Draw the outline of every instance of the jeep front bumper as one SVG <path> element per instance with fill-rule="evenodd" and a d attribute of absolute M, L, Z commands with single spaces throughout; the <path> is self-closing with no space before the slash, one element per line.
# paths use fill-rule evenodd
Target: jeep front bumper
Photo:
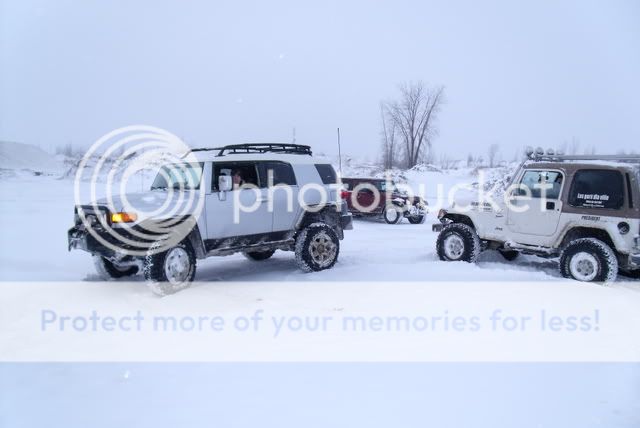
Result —
<path fill-rule="evenodd" d="M 403 214 L 407 217 L 416 217 L 426 215 L 427 211 L 426 208 L 424 208 L 414 205 L 410 205 L 412 206 L 407 206 Z"/>

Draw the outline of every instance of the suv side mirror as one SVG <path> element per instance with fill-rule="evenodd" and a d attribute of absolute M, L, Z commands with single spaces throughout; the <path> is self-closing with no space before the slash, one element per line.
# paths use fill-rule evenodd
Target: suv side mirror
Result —
<path fill-rule="evenodd" d="M 222 192 L 230 191 L 232 188 L 232 177 L 227 175 L 220 175 L 218 179 L 218 190 Z"/>

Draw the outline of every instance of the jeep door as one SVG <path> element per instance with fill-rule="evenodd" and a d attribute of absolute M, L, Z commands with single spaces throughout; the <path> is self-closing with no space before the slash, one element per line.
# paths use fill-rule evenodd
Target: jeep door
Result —
<path fill-rule="evenodd" d="M 510 196 L 507 208 L 507 226 L 511 232 L 516 234 L 516 242 L 536 245 L 545 242 L 535 238 L 552 236 L 556 231 L 559 223 L 562 207 L 561 195 L 564 184 L 564 173 L 558 170 L 524 169 L 516 188 Z"/>
<path fill-rule="evenodd" d="M 268 200 L 267 189 L 261 186 L 256 162 L 213 162 L 212 171 L 211 193 L 207 195 L 205 201 L 207 232 L 207 239 L 215 239 L 233 237 L 247 237 L 243 244 L 260 239 L 261 235 L 271 233 L 273 213 L 268 210 Z M 219 189 L 219 179 L 220 175 L 235 176 L 234 183 L 231 190 L 223 191 Z"/>

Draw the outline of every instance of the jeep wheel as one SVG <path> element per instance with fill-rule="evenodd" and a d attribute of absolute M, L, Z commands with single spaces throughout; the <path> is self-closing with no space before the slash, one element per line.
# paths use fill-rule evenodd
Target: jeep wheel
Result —
<path fill-rule="evenodd" d="M 444 227 L 438 236 L 436 246 L 438 257 L 444 261 L 456 261 L 475 262 L 480 252 L 480 241 L 478 235 L 472 227 L 461 223 L 450 223 Z"/>
<path fill-rule="evenodd" d="M 514 250 L 498 250 L 498 251 L 506 261 L 512 261 L 514 260 L 519 256 L 519 252 Z"/>
<path fill-rule="evenodd" d="M 599 282 L 606 283 L 614 281 L 618 272 L 618 263 L 616 255 L 609 245 L 595 238 L 583 238 L 572 241 L 566 246 L 561 255 L 560 262 L 560 268 L 561 274 L 565 277 L 586 282 Z"/>
<path fill-rule="evenodd" d="M 383 216 L 386 223 L 391 224 L 398 224 L 401 220 L 403 216 L 400 208 L 395 205 L 390 205 L 385 208 Z"/>
<path fill-rule="evenodd" d="M 323 223 L 313 223 L 301 231 L 296 238 L 295 247 L 295 256 L 298 266 L 304 271 L 308 272 L 315 271 L 319 271 L 330 268 L 336 263 L 339 253 L 339 240 L 333 229 Z"/>
<path fill-rule="evenodd" d="M 181 242 L 175 246 L 163 252 L 155 253 L 152 250 L 145 258 L 143 267 L 144 277 L 149 283 L 151 290 L 158 295 L 172 294 L 188 286 L 195 276 L 196 266 L 196 261 L 195 254 L 190 244 L 185 242 Z"/>
<path fill-rule="evenodd" d="M 423 224 L 425 220 L 426 216 L 424 215 L 417 215 L 419 216 L 414 216 L 408 217 L 409 222 L 412 224 Z"/>
<path fill-rule="evenodd" d="M 135 275 L 138 271 L 138 266 L 119 266 L 113 263 L 105 258 L 100 256 L 94 255 L 93 259 L 96 270 L 99 276 L 103 279 L 116 279 L 129 276 Z"/>
<path fill-rule="evenodd" d="M 275 252 L 275 250 L 265 250 L 263 251 L 244 252 L 243 254 L 247 259 L 255 261 L 262 261 L 270 258 Z"/>

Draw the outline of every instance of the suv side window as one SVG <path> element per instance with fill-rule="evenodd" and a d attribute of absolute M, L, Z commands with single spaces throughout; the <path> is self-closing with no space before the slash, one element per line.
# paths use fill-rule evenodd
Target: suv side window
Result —
<path fill-rule="evenodd" d="M 270 161 L 268 162 L 260 162 L 259 167 L 261 187 L 268 187 L 269 183 L 269 173 L 271 172 L 273 179 L 273 185 L 297 185 L 296 177 L 292 167 L 289 163 L 274 161 Z"/>
<path fill-rule="evenodd" d="M 218 163 L 213 163 L 212 186 L 212 191 L 216 192 L 219 191 L 218 186 L 218 178 L 222 175 L 228 175 L 234 177 L 233 181 L 235 189 L 243 185 L 253 185 L 257 186 L 259 185 L 257 170 L 255 162 L 220 162 Z"/>
<path fill-rule="evenodd" d="M 520 186 L 529 188 L 532 198 L 542 198 L 543 194 L 548 199 L 559 199 L 563 180 L 563 173 L 556 171 L 534 170 L 526 170 L 521 181 Z"/>
<path fill-rule="evenodd" d="M 611 170 L 588 170 L 587 169 L 577 171 L 574 176 L 569 196 L 569 204 L 575 207 L 594 208 L 620 209 L 623 205 L 624 201 L 624 191 L 623 176 L 619 171 Z"/>
<path fill-rule="evenodd" d="M 331 164 L 315 164 L 315 167 L 322 181 L 322 183 L 326 185 L 331 184 L 337 184 L 337 177 L 334 169 Z"/>

